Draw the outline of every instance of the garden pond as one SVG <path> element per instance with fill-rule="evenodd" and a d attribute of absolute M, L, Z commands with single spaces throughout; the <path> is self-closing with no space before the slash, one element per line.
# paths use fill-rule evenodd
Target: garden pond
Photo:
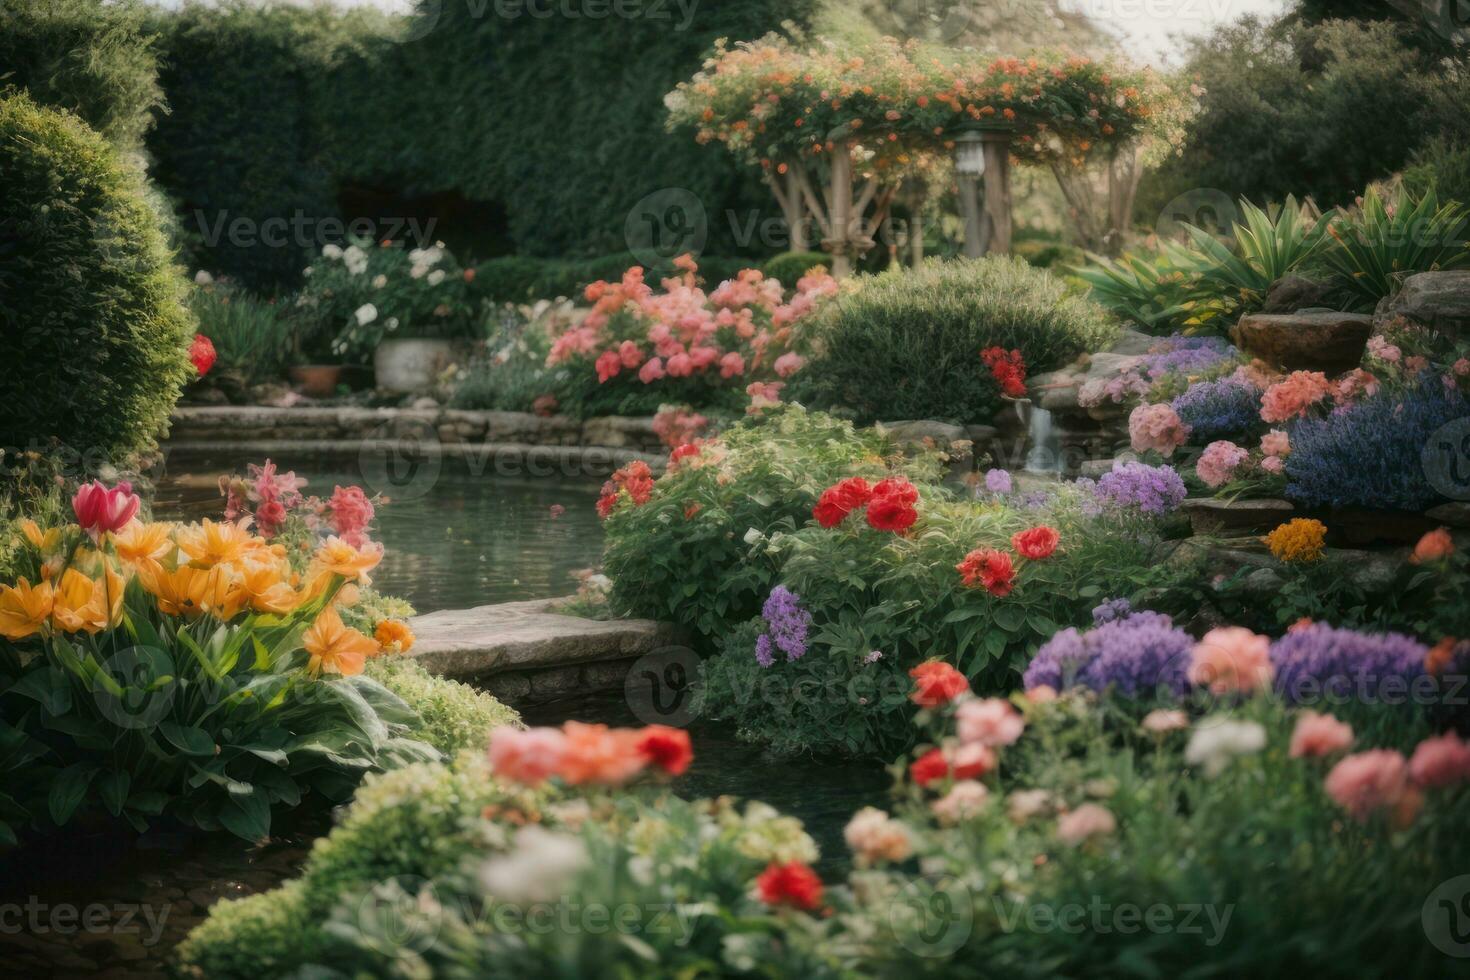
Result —
<path fill-rule="evenodd" d="M 276 887 L 297 874 L 314 838 L 331 829 L 328 813 L 283 814 L 270 842 L 252 848 L 225 834 L 212 836 L 158 828 L 140 837 L 110 830 L 89 833 L 79 828 L 23 849 L 0 866 L 0 902 L 40 910 L 16 934 L 3 937 L 8 954 L 0 960 L 0 976 L 164 976 L 170 953 L 219 898 L 240 897 Z M 426 494 L 393 500 L 378 510 L 376 538 L 386 546 L 386 558 L 374 575 L 374 586 L 409 599 L 421 612 L 566 594 L 573 591 L 572 571 L 598 564 L 603 536 L 593 508 L 600 482 L 478 476 L 446 467 Z M 730 727 L 696 722 L 691 728 L 696 761 L 672 787 L 683 798 L 728 796 L 760 800 L 803 820 L 824 854 L 817 867 L 825 875 L 840 874 L 848 864 L 842 829 L 854 810 L 885 801 L 890 775 L 877 763 L 818 759 L 774 759 L 759 746 L 740 741 Z M 169 473 L 156 485 L 155 516 L 166 519 L 218 516 L 222 505 L 217 478 L 232 472 L 244 474 L 246 461 L 170 459 Z M 525 708 L 527 724 L 553 726 L 570 719 L 633 727 L 642 724 L 620 691 L 582 695 Z M 308 479 L 306 493 L 329 494 L 335 485 L 362 484 L 364 478 L 344 463 L 284 458 L 276 461 Z M 67 907 L 106 907 L 94 932 L 74 922 L 50 924 L 51 911 Z M 550 508 L 557 504 L 566 509 L 553 519 Z"/>

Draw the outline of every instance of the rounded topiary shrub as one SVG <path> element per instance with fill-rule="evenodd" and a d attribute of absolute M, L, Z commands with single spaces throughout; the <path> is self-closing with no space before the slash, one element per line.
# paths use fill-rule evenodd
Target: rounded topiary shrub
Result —
<path fill-rule="evenodd" d="M 805 251 L 787 251 L 772 257 L 763 264 L 762 271 L 767 277 L 779 280 L 788 290 L 794 288 L 799 280 L 812 268 L 819 265 L 830 267 L 831 257 L 825 253 Z"/>
<path fill-rule="evenodd" d="M 925 418 L 988 423 L 1001 404 L 1000 385 L 982 360 L 980 351 L 992 347 L 1021 351 L 1028 374 L 1054 369 L 1082 352 L 1102 349 L 1116 337 L 1117 325 L 1098 305 L 1069 293 L 1062 280 L 1017 258 L 993 257 L 976 260 L 931 261 L 915 269 L 899 269 L 860 279 L 819 314 L 812 326 L 815 350 L 809 366 L 795 377 L 788 396 L 810 407 L 844 409 L 861 422 Z"/>
<path fill-rule="evenodd" d="M 73 116 L 42 108 L 22 93 L 0 100 L 0 289 L 0 330 L 8 363 L 0 378 L 0 446 L 44 448 L 55 439 L 80 456 L 84 466 L 149 448 L 193 369 L 186 357 L 194 323 L 183 302 L 186 282 L 171 260 L 155 213 L 146 202 L 141 175 L 124 165 L 108 142 Z"/>

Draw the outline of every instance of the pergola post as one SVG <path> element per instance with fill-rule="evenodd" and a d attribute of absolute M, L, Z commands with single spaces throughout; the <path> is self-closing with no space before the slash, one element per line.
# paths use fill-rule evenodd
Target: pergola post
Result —
<path fill-rule="evenodd" d="M 853 230 L 851 143 L 842 140 L 836 144 L 829 157 L 830 179 L 830 236 L 822 242 L 823 247 L 833 255 L 832 274 L 838 278 L 843 278 L 852 272 L 852 252 L 855 246 Z"/>
<path fill-rule="evenodd" d="M 1010 184 L 1010 152 L 1011 133 L 1007 130 L 986 129 L 981 135 L 985 165 L 985 195 L 984 207 L 989 233 L 985 248 L 986 254 L 1010 253 L 1012 229 L 1012 210 Z"/>

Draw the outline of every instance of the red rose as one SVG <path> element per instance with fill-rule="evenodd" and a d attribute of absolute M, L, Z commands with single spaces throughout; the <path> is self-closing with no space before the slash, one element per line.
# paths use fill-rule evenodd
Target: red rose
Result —
<path fill-rule="evenodd" d="M 1031 528 L 1013 535 L 1011 542 L 1016 552 L 1027 559 L 1038 560 L 1050 557 L 1055 551 L 1059 542 L 1059 532 L 1053 528 L 1044 525 Z"/>
<path fill-rule="evenodd" d="M 973 779 L 984 775 L 995 768 L 996 758 L 994 751 L 988 746 L 978 743 L 969 743 L 954 749 L 952 757 L 945 759 L 950 767 L 950 774 L 956 779 Z"/>
<path fill-rule="evenodd" d="M 966 677 L 950 665 L 941 661 L 928 661 L 913 668 L 908 674 L 917 682 L 910 699 L 916 704 L 925 707 L 931 707 L 947 703 L 970 687 Z"/>
<path fill-rule="evenodd" d="M 207 374 L 217 360 L 217 353 L 211 340 L 205 335 L 196 333 L 190 346 L 189 357 L 196 369 L 198 376 L 202 377 Z"/>
<path fill-rule="evenodd" d="M 964 585 L 971 587 L 981 585 L 992 594 L 999 597 L 1009 594 L 1014 586 L 1015 571 L 1009 554 L 993 549 L 976 549 L 967 554 L 962 562 L 955 567 L 961 575 Z"/>
<path fill-rule="evenodd" d="M 896 496 L 874 497 L 868 505 L 866 513 L 867 523 L 876 530 L 900 533 L 905 531 L 915 523 L 918 515 L 916 509 Z"/>
<path fill-rule="evenodd" d="M 866 503 L 873 496 L 873 490 L 863 477 L 852 477 L 841 481 L 824 491 L 813 511 L 813 515 L 822 527 L 829 528 L 837 526 L 854 510 Z"/>
<path fill-rule="evenodd" d="M 872 488 L 871 494 L 872 498 L 885 497 L 893 497 L 908 505 L 918 502 L 919 496 L 917 488 L 905 478 L 898 477 L 896 478 L 887 478 L 881 481 Z"/>
<path fill-rule="evenodd" d="M 756 880 L 758 893 L 762 901 L 771 906 L 787 905 L 809 911 L 814 910 L 820 905 L 823 891 L 821 880 L 810 867 L 798 861 L 793 861 L 783 864 L 771 862 Z"/>
<path fill-rule="evenodd" d="M 940 749 L 935 748 L 916 759 L 910 766 L 910 775 L 914 782 L 921 787 L 945 777 L 948 773 L 949 767 Z"/>
<path fill-rule="evenodd" d="M 689 734 L 683 730 L 661 725 L 652 725 L 644 728 L 639 734 L 635 743 L 635 750 L 651 764 L 674 776 L 682 775 L 691 763 L 693 755 Z"/>

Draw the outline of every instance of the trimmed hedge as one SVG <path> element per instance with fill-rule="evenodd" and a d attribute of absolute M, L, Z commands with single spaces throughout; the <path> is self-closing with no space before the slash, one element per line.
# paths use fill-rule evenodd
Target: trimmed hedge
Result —
<path fill-rule="evenodd" d="M 151 39 L 144 32 L 144 8 L 134 0 L 7 0 L 0 8 L 0 88 L 11 85 L 25 89 L 38 104 L 73 112 L 118 147 L 127 150 L 137 149 L 152 121 L 152 112 L 162 104 L 162 94 L 156 79 L 157 63 Z"/>
<path fill-rule="evenodd" d="M 766 261 L 761 268 L 766 277 L 777 279 L 788 291 L 794 289 L 798 281 L 812 268 L 819 265 L 830 268 L 831 256 L 825 253 L 788 251 L 779 254 Z"/>
<path fill-rule="evenodd" d="M 991 346 L 1021 350 L 1028 374 L 1050 371 L 1082 352 L 1103 349 L 1116 336 L 1117 326 L 1095 303 L 1070 294 L 1061 279 L 1018 258 L 994 257 L 975 260 L 931 261 L 916 269 L 902 269 L 859 279 L 853 292 L 845 292 L 818 314 L 812 326 L 818 350 L 805 370 L 794 377 L 789 397 L 813 408 L 849 410 L 859 422 L 911 419 L 953 419 L 963 422 L 990 422 L 1000 404 L 998 385 L 981 361 L 980 351 Z"/>
<path fill-rule="evenodd" d="M 541 299 L 564 297 L 580 299 L 586 286 L 598 280 L 617 281 L 628 268 L 640 263 L 626 252 L 584 260 L 557 260 L 518 255 L 493 258 L 477 266 L 474 284 L 479 293 L 493 302 L 523 303 Z M 758 265 L 754 260 L 722 256 L 704 256 L 699 258 L 699 273 L 708 288 L 735 277 L 740 270 Z M 647 281 L 652 282 L 673 272 L 671 266 L 647 269 Z"/>
<path fill-rule="evenodd" d="M 0 426 L 0 446 L 21 447 L 56 440 L 82 456 L 84 467 L 150 448 L 193 369 L 186 356 L 195 323 L 184 305 L 185 281 L 169 255 L 156 215 L 145 199 L 141 175 L 124 166 L 113 146 L 70 114 L 42 108 L 26 95 L 0 100 L 0 224 L 0 294 L 0 334 L 5 337 L 10 369 L 0 373 L 0 403 L 6 407 Z"/>

